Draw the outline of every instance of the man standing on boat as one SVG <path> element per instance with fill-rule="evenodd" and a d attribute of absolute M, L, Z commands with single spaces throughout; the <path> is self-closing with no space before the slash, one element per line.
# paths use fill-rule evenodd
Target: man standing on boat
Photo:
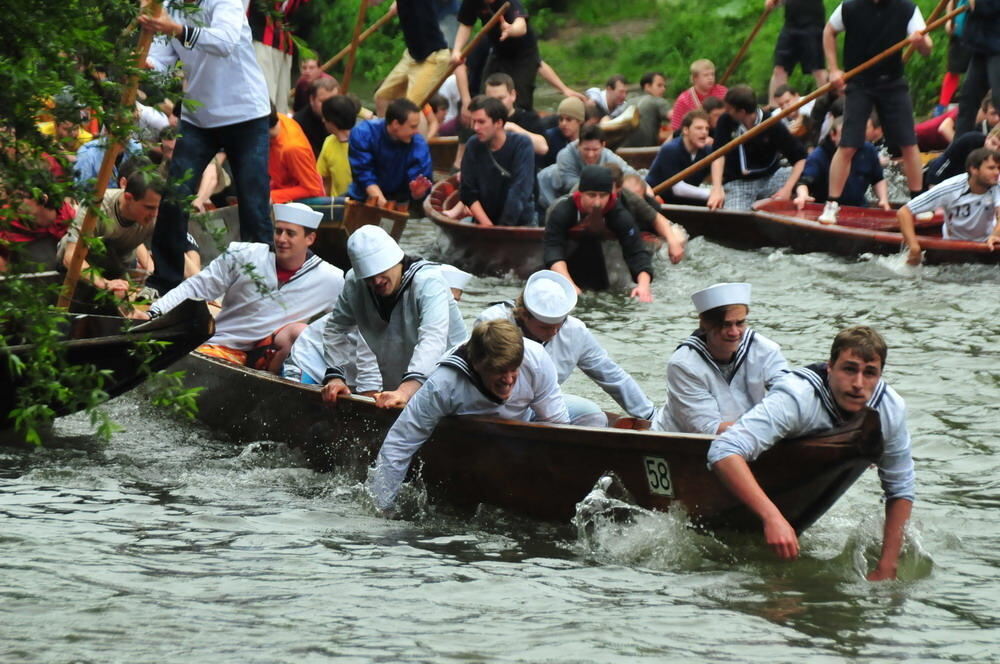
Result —
<path fill-rule="evenodd" d="M 775 9 L 779 4 L 785 4 L 784 21 L 774 51 L 774 66 L 769 87 L 769 95 L 772 105 L 778 105 L 778 88 L 787 83 L 789 75 L 799 64 L 803 72 L 812 74 L 818 88 L 827 82 L 828 73 L 824 67 L 823 44 L 823 33 L 825 14 L 823 0 L 765 0 L 765 8 L 770 11 Z"/>
<path fill-rule="evenodd" d="M 158 317 L 187 299 L 222 300 L 224 305 L 216 318 L 215 335 L 199 350 L 207 354 L 255 368 L 278 373 L 296 337 L 306 326 L 309 319 L 328 310 L 344 282 L 342 271 L 313 254 L 309 248 L 314 242 L 322 214 L 301 203 L 274 204 L 275 228 L 273 244 L 234 242 L 204 269 L 155 302 L 146 314 L 137 313 L 136 318 Z"/>
<path fill-rule="evenodd" d="M 985 242 L 992 252 L 1000 247 L 1000 152 L 984 147 L 973 151 L 966 160 L 967 174 L 961 174 L 948 179 L 909 202 L 897 211 L 901 233 L 908 248 L 907 264 L 918 265 L 922 262 L 922 251 L 915 229 L 915 216 L 925 213 L 931 213 L 940 208 L 944 209 L 945 221 L 942 232 L 944 239 Z"/>
<path fill-rule="evenodd" d="M 799 545 L 795 531 L 757 482 L 749 463 L 780 440 L 812 434 L 838 426 L 867 407 L 879 413 L 884 449 L 877 468 L 886 500 L 883 544 L 879 562 L 867 578 L 872 581 L 896 578 L 898 557 L 902 545 L 905 525 L 911 514 L 915 491 L 915 476 L 910 437 L 906 425 L 904 400 L 882 379 L 887 353 L 886 341 L 874 330 L 864 325 L 841 330 L 833 341 L 829 362 L 816 364 L 794 371 L 778 383 L 762 401 L 712 443 L 708 455 L 708 461 L 726 487 L 761 519 L 767 544 L 783 559 L 798 557 Z"/>
<path fill-rule="evenodd" d="M 714 435 L 724 432 L 742 415 L 761 401 L 772 385 L 789 370 L 778 344 L 746 327 L 752 286 L 747 283 L 720 283 L 694 293 L 691 298 L 699 315 L 699 328 L 676 348 L 667 365 L 668 402 L 658 412 L 652 428 L 659 431 L 673 431 Z"/>
<path fill-rule="evenodd" d="M 567 259 L 567 249 L 569 230 L 578 225 L 593 228 L 595 232 L 602 232 L 606 228 L 616 235 L 621 245 L 623 257 L 636 284 L 629 295 L 647 303 L 652 302 L 651 282 L 653 277 L 650 252 L 644 245 L 641 235 L 630 213 L 626 210 L 613 192 L 613 178 L 610 170 L 602 166 L 588 165 L 583 168 L 579 182 L 579 190 L 561 198 L 548 209 L 545 225 L 543 254 L 546 267 L 566 277 L 576 290 L 580 292 L 570 274 Z"/>
<path fill-rule="evenodd" d="M 400 98 L 389 104 L 384 117 L 361 122 L 350 131 L 348 157 L 354 180 L 348 190 L 348 197 L 356 201 L 369 202 L 382 207 L 391 201 L 406 210 L 410 200 L 421 200 L 430 189 L 433 170 L 429 149 L 425 139 L 418 132 L 420 111 L 410 99 Z"/>
<path fill-rule="evenodd" d="M 838 63 L 836 35 L 845 31 L 844 66 L 849 70 L 864 63 L 903 39 L 907 39 L 924 56 L 930 55 L 932 44 L 930 37 L 921 33 L 926 26 L 919 8 L 909 0 L 847 0 L 835 9 L 824 29 L 823 41 L 830 82 L 839 89 L 844 89 L 846 94 L 842 138 L 831 164 L 829 182 L 829 197 L 818 221 L 831 224 L 836 223 L 841 198 L 854 155 L 864 142 L 866 124 L 874 106 L 890 143 L 899 147 L 903 156 L 903 168 L 912 197 L 916 197 L 922 189 L 922 169 L 913 119 L 912 103 L 904 73 L 902 55 L 898 51 L 845 83 Z"/>
<path fill-rule="evenodd" d="M 323 394 L 324 401 L 335 402 L 339 396 L 350 394 L 344 367 L 354 361 L 353 345 L 347 342 L 349 333 L 356 328 L 375 355 L 381 372 L 383 391 L 376 395 L 376 406 L 384 408 L 404 406 L 418 390 L 446 351 L 466 339 L 467 333 L 461 314 L 437 263 L 405 255 L 397 243 L 379 226 L 365 225 L 350 235 L 347 247 L 352 267 L 324 331 L 323 337 L 326 366 Z"/>
<path fill-rule="evenodd" d="M 579 368 L 634 418 L 650 420 L 654 412 L 653 404 L 633 378 L 617 364 L 599 344 L 584 322 L 570 314 L 577 302 L 577 295 L 572 283 L 561 274 L 548 270 L 540 270 L 529 278 L 521 295 L 516 302 L 505 301 L 492 305 L 480 314 L 476 322 L 501 319 L 516 323 L 525 337 L 542 345 L 555 364 L 560 386 L 568 380 L 574 369 Z M 598 405 L 586 398 L 563 394 L 571 421 L 574 425 L 603 427 L 608 425 L 607 417 Z"/>
<path fill-rule="evenodd" d="M 409 402 L 386 436 L 367 484 L 376 506 L 384 512 L 392 508 L 413 457 L 430 436 L 441 419 L 451 415 L 481 415 L 513 420 L 569 424 L 570 418 L 559 388 L 555 366 L 541 345 L 524 337 L 510 320 L 492 320 L 476 324 L 469 340 L 444 357 L 429 376 L 424 386 Z"/>

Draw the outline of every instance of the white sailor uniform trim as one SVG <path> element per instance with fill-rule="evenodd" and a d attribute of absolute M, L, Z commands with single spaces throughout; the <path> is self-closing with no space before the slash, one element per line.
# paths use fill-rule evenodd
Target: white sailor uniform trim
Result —
<path fill-rule="evenodd" d="M 732 370 L 728 377 L 711 354 L 702 336 L 697 334 L 692 334 L 676 348 L 686 347 L 690 348 L 700 355 L 708 365 L 716 369 L 726 382 L 730 383 L 745 361 L 750 349 L 754 342 L 756 334 L 753 330 L 746 330 L 732 362 Z"/>

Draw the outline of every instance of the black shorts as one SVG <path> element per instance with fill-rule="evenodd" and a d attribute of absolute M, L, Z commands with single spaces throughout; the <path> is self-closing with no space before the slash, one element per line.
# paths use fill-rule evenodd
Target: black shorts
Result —
<path fill-rule="evenodd" d="M 799 29 L 783 27 L 777 40 L 774 53 L 774 65 L 783 67 L 790 75 L 794 70 L 799 63 L 803 72 L 808 73 L 825 68 L 825 63 L 822 44 L 823 27 Z"/>
<path fill-rule="evenodd" d="M 950 35 L 947 54 L 947 72 L 954 74 L 963 74 L 967 71 L 971 58 L 971 52 L 968 48 L 964 46 L 960 38 L 954 35 Z"/>
<path fill-rule="evenodd" d="M 845 107 L 840 147 L 859 148 L 865 143 L 866 123 L 874 107 L 877 111 L 888 144 L 904 147 L 918 144 L 914 127 L 912 103 L 905 79 L 899 78 L 882 83 L 870 83 L 862 84 L 853 80 L 849 81 L 846 90 Z"/>

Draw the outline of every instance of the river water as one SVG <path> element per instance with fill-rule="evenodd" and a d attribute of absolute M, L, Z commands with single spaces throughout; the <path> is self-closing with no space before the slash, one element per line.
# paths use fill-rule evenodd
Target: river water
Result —
<path fill-rule="evenodd" d="M 899 275 L 892 259 L 849 259 L 767 250 L 741 253 L 695 238 L 682 265 L 659 262 L 653 306 L 628 301 L 621 293 L 586 294 L 577 311 L 656 402 L 663 398 L 663 369 L 672 348 L 695 327 L 689 292 L 719 280 L 748 280 L 755 286 L 751 322 L 757 330 L 779 342 L 793 366 L 824 359 L 834 332 L 846 324 L 869 323 L 884 332 L 890 346 L 886 377 L 908 401 L 920 489 L 897 583 L 867 584 L 862 571 L 876 558 L 881 534 L 880 487 L 872 470 L 802 538 L 801 560 L 778 563 L 755 536 L 714 536 L 689 528 L 682 514 L 651 514 L 628 526 L 604 525 L 584 539 L 570 523 L 540 524 L 483 506 L 471 520 L 434 504 L 410 520 L 386 521 L 371 512 L 355 478 L 312 472 L 291 449 L 266 441 L 230 441 L 153 409 L 140 393 L 118 398 L 106 407 L 123 428 L 107 443 L 94 439 L 84 416 L 62 418 L 39 451 L 0 449 L 0 512 L 3 582 L 0 598 L 0 662 L 564 662 L 715 661 L 725 662 L 1000 661 L 1000 509 L 1000 456 L 995 438 L 1000 425 L 1000 269 L 978 266 L 924 268 L 918 275 Z M 461 306 L 468 320 L 489 303 L 518 293 L 514 280 L 474 279 Z M 410 223 L 403 245 L 417 253 L 434 238 L 429 223 Z M 574 375 L 566 389 L 612 405 L 589 381 Z"/>

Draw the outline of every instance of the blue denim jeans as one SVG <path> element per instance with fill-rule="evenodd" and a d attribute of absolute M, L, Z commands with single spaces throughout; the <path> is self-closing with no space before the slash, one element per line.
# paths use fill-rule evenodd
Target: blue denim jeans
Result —
<path fill-rule="evenodd" d="M 219 150 L 224 150 L 232 170 L 239 203 L 240 235 L 242 241 L 273 243 L 273 231 L 270 212 L 270 183 L 268 169 L 269 140 L 267 116 L 255 120 L 209 129 L 197 127 L 182 120 L 174 155 L 169 168 L 169 178 L 174 190 L 161 204 L 152 242 L 155 272 L 148 281 L 163 294 L 178 285 L 183 279 L 183 256 L 187 243 L 188 210 L 181 203 L 195 193 L 203 171 Z M 177 184 L 187 172 L 189 176 L 183 183 Z"/>

